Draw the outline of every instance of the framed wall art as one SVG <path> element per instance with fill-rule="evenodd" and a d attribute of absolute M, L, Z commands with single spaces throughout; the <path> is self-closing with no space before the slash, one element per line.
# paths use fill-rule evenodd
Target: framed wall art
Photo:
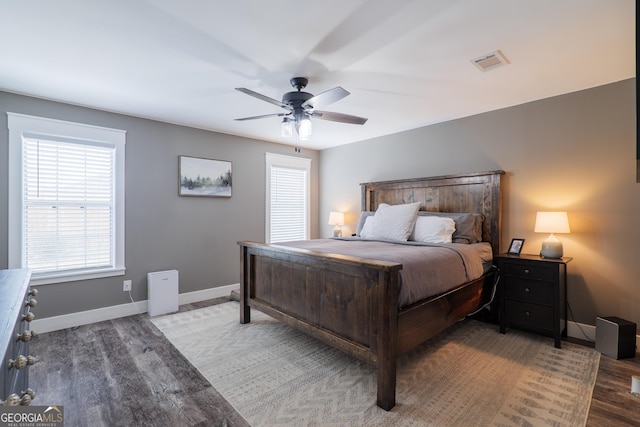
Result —
<path fill-rule="evenodd" d="M 231 197 L 232 193 L 232 162 L 228 161 L 184 156 L 179 156 L 179 196 L 212 197 Z"/>

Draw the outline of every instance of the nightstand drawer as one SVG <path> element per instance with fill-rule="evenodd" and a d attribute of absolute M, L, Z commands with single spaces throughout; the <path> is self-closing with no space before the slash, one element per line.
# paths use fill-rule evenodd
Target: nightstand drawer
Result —
<path fill-rule="evenodd" d="M 504 262 L 501 266 L 502 272 L 503 274 L 515 277 L 526 278 L 531 280 L 552 281 L 554 280 L 554 273 L 555 269 L 529 262 L 530 263 Z"/>
<path fill-rule="evenodd" d="M 527 302 L 543 304 L 549 305 L 553 305 L 553 283 L 549 282 L 543 282 L 510 277 L 506 277 L 504 285 L 506 298 L 519 300 Z"/>
<path fill-rule="evenodd" d="M 554 325 L 553 320 L 554 316 L 553 315 L 554 311 L 553 307 L 540 305 L 518 301 L 513 301 L 509 300 L 505 308 L 506 322 L 511 323 L 526 327 L 538 329 L 553 330 Z"/>

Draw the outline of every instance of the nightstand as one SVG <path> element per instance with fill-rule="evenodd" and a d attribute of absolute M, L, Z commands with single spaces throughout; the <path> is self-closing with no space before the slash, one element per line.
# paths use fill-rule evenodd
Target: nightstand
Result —
<path fill-rule="evenodd" d="M 505 333 L 508 326 L 554 337 L 556 349 L 561 347 L 561 337 L 567 337 L 567 277 L 566 266 L 573 258 L 565 257 L 558 259 L 543 258 L 538 255 L 529 255 L 525 254 L 517 255 L 502 254 L 497 257 L 500 277 L 499 291 L 500 305 L 500 333 Z"/>

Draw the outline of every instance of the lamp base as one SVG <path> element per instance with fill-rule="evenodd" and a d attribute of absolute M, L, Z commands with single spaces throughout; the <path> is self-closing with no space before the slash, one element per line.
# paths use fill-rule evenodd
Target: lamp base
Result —
<path fill-rule="evenodd" d="M 552 233 L 547 239 L 543 241 L 540 253 L 540 257 L 549 258 L 557 259 L 562 258 L 563 254 L 563 247 L 561 243 Z"/>
<path fill-rule="evenodd" d="M 333 230 L 333 237 L 342 237 L 342 232 L 341 228 L 337 225 L 336 225 Z"/>

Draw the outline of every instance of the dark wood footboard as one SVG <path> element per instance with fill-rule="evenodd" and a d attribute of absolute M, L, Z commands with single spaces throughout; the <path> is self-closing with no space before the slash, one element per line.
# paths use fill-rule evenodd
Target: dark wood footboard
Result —
<path fill-rule="evenodd" d="M 275 318 L 351 355 L 376 366 L 378 370 L 378 386 L 377 405 L 389 411 L 395 404 L 396 365 L 398 334 L 398 274 L 402 264 L 314 252 L 302 249 L 248 242 L 239 242 L 241 249 L 240 323 L 250 322 L 250 306 Z"/>
<path fill-rule="evenodd" d="M 486 275 L 446 293 L 415 304 L 399 312 L 398 305 L 398 281 L 401 264 L 323 253 L 296 248 L 249 242 L 239 242 L 241 249 L 240 323 L 249 323 L 252 307 L 342 351 L 377 367 L 377 405 L 388 411 L 395 405 L 396 373 L 396 358 L 429 339 L 487 303 L 492 291 L 492 275 Z"/>

